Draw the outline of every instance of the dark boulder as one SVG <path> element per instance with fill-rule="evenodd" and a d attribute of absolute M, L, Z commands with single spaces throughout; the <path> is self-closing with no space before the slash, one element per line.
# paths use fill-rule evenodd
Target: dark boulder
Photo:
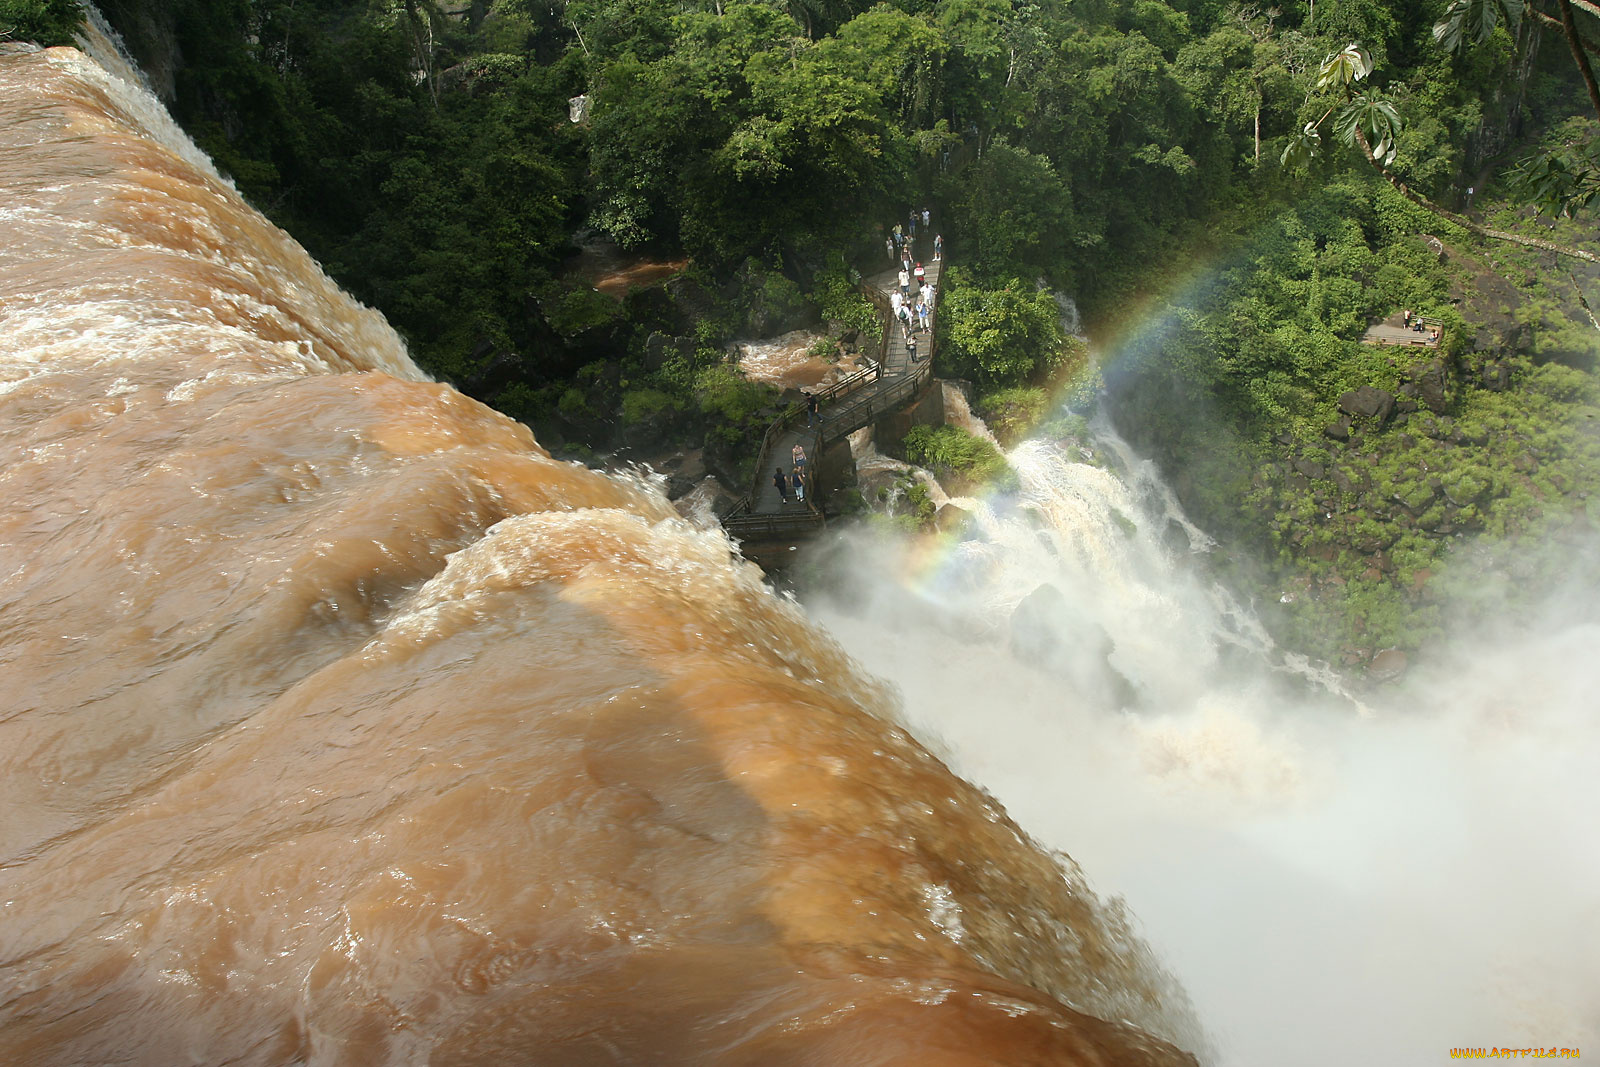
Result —
<path fill-rule="evenodd" d="M 1406 672 L 1408 659 L 1405 653 L 1398 649 L 1390 648 L 1378 652 L 1372 659 L 1368 667 L 1368 677 L 1371 682 L 1379 684 L 1395 681 Z"/>
<path fill-rule="evenodd" d="M 1419 401 L 1430 410 L 1436 413 L 1442 413 L 1447 405 L 1446 375 L 1442 359 L 1435 359 L 1426 365 L 1416 379 Z"/>
<path fill-rule="evenodd" d="M 1338 405 L 1339 409 L 1349 415 L 1375 419 L 1381 424 L 1387 421 L 1393 412 L 1395 403 L 1395 395 L 1372 386 L 1362 386 L 1345 393 L 1339 398 Z"/>
<path fill-rule="evenodd" d="M 945 503 L 938 508 L 934 520 L 935 527 L 941 532 L 950 533 L 958 533 L 964 530 L 972 519 L 972 513 L 957 505 L 950 503 Z"/>
<path fill-rule="evenodd" d="M 1345 416 L 1340 418 L 1337 422 L 1331 423 L 1324 427 L 1324 434 L 1331 439 L 1342 442 L 1349 440 L 1351 423 L 1349 417 Z"/>

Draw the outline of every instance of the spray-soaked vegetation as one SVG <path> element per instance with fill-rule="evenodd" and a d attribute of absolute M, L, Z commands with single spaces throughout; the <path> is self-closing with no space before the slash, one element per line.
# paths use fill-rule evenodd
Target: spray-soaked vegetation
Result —
<path fill-rule="evenodd" d="M 852 281 L 884 266 L 884 226 L 930 205 L 952 263 L 940 301 L 940 372 L 967 379 L 1008 443 L 1069 398 L 1080 413 L 1096 402 L 1102 373 L 1118 426 L 1158 460 L 1199 522 L 1266 568 L 1238 567 L 1298 644 L 1355 661 L 1388 644 L 1414 645 L 1441 626 L 1436 600 L 1483 536 L 1536 587 L 1539 567 L 1517 547 L 1590 530 L 1596 325 L 1581 297 L 1596 290 L 1591 223 L 1535 217 L 1529 205 L 1583 213 L 1595 203 L 1593 55 L 1600 22 L 1581 4 L 1337 0 L 1269 6 L 1214 0 L 903 0 L 898 4 L 659 0 L 461 0 L 107 0 L 107 11 L 185 125 L 252 199 L 405 333 L 422 365 L 537 427 L 546 442 L 602 447 L 647 439 L 702 445 L 730 484 L 739 481 L 778 397 L 737 378 L 725 342 L 812 324 L 870 349 L 880 326 Z M 691 265 L 666 284 L 608 297 L 568 257 L 598 235 L 637 255 Z M 1409 308 L 1442 332 L 1439 347 L 1362 345 L 1367 326 Z M 1103 349 L 1100 369 L 1062 332 L 1053 293 L 1073 294 Z M 0 21 L 50 30 L 55 0 L 4 0 Z M 1366 387 L 1391 398 L 1380 417 L 1342 410 L 1340 398 Z"/>

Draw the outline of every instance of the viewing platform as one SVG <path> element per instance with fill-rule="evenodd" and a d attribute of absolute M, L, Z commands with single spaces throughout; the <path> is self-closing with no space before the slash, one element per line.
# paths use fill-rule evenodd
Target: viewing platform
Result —
<path fill-rule="evenodd" d="M 1367 328 L 1362 338 L 1362 343 L 1382 346 L 1393 345 L 1436 348 L 1439 341 L 1432 339 L 1432 331 L 1443 327 L 1443 320 L 1424 316 L 1414 316 L 1412 322 L 1422 325 L 1422 330 L 1418 331 L 1404 323 L 1403 313 L 1396 313 Z"/>

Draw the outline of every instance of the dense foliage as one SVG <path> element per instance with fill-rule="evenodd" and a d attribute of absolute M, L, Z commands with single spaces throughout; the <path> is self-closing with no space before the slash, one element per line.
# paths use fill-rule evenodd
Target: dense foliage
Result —
<path fill-rule="evenodd" d="M 1015 488 L 1017 478 L 1002 454 L 990 443 L 959 427 L 947 425 L 934 428 L 915 426 L 904 438 L 903 445 L 907 458 L 914 463 L 932 470 L 942 483 L 958 494 L 986 487 Z"/>
<path fill-rule="evenodd" d="M 0 41 L 9 40 L 29 41 L 46 46 L 70 44 L 81 17 L 77 3 L 72 0 L 0 0 Z"/>
<path fill-rule="evenodd" d="M 1008 442 L 1067 398 L 1081 412 L 1097 399 L 1103 374 L 1119 426 L 1172 474 L 1183 500 L 1214 533 L 1266 555 L 1268 572 L 1247 577 L 1287 613 L 1280 627 L 1333 654 L 1417 642 L 1436 622 L 1431 606 L 1467 533 L 1513 545 L 1580 522 L 1594 469 L 1588 426 L 1597 334 L 1580 298 L 1594 272 L 1534 251 L 1483 245 L 1475 236 L 1489 228 L 1592 247 L 1591 227 L 1529 219 L 1518 202 L 1580 212 L 1598 201 L 1591 70 L 1598 21 L 1583 7 L 1572 35 L 1557 16 L 1568 0 L 1324 0 L 1267 6 L 1229 0 L 788 0 L 460 0 L 107 0 L 107 9 L 186 125 L 251 198 L 399 327 L 424 366 L 539 427 L 541 439 L 594 443 L 663 440 L 702 445 L 731 483 L 740 481 L 778 397 L 738 377 L 725 342 L 820 321 L 869 347 L 879 324 L 852 282 L 882 264 L 883 223 L 931 203 L 951 262 L 939 300 L 939 372 L 971 381 Z M 613 299 L 566 263 L 585 227 L 643 255 L 692 263 L 667 285 Z M 1445 333 L 1437 353 L 1361 345 L 1366 326 L 1405 307 L 1430 316 Z M 1097 337 L 1120 339 L 1099 369 L 1062 329 L 1056 293 L 1075 295 Z M 1366 385 L 1416 409 L 1345 426 L 1339 396 Z M 54 11 L 59 0 L 0 0 L 0 13 Z M 968 446 L 947 436 L 918 443 L 931 460 Z M 1428 405 L 1405 393 L 1426 376 L 1445 390 Z"/>

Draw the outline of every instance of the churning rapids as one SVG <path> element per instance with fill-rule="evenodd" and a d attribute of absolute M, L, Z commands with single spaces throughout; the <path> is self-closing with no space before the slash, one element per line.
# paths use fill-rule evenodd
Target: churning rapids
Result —
<path fill-rule="evenodd" d="M 421 376 L 383 319 L 344 296 L 293 242 L 245 206 L 148 94 L 76 50 L 0 52 L 0 451 L 6 506 L 0 518 L 0 1062 L 8 1064 L 1180 1064 L 1197 1033 L 1184 997 L 1113 907 L 1096 901 L 1070 861 L 1051 856 L 896 725 L 893 696 L 731 553 L 721 535 L 692 529 L 648 486 L 551 460 L 524 428 Z"/>

